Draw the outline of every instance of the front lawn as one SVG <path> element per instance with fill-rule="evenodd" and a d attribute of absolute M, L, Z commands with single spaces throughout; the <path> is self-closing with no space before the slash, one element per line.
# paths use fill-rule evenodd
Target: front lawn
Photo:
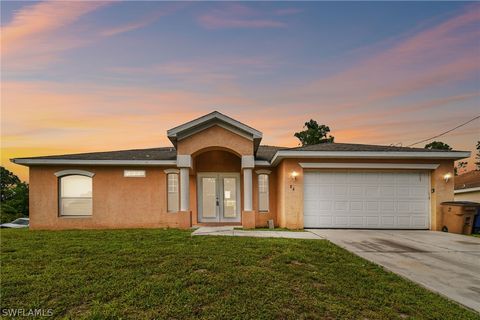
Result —
<path fill-rule="evenodd" d="M 129 318 L 150 319 L 154 318 L 279 319 L 317 318 L 322 319 L 404 319 L 410 317 L 421 319 L 479 319 L 478 315 L 358 257 L 324 240 L 305 240 L 232 237 L 191 237 L 190 232 L 174 230 L 58 231 L 1 230 L 1 308 L 52 309 L 54 317 L 106 319 Z"/>

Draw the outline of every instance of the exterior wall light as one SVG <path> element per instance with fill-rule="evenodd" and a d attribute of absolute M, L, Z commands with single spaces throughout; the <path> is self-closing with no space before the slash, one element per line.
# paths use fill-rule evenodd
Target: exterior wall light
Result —
<path fill-rule="evenodd" d="M 299 176 L 298 172 L 294 171 L 293 170 L 290 174 L 290 178 L 292 182 L 290 185 L 290 189 L 295 190 L 295 182 L 297 178 L 298 174 Z"/>
<path fill-rule="evenodd" d="M 292 180 L 295 181 L 296 181 L 297 176 L 299 175 L 298 172 L 294 171 L 292 171 L 290 175 Z"/>
<path fill-rule="evenodd" d="M 446 173 L 443 177 L 446 183 L 448 183 L 449 179 L 452 177 L 451 173 Z"/>

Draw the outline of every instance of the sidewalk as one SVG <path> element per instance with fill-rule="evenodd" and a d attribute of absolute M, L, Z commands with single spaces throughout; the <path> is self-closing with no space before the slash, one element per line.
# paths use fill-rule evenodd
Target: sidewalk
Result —
<path fill-rule="evenodd" d="M 201 227 L 196 230 L 191 234 L 194 236 L 231 236 L 250 237 L 273 238 L 279 238 L 302 239 L 316 239 L 314 240 L 325 239 L 320 236 L 313 233 L 307 231 L 303 232 L 289 231 L 267 231 L 261 230 L 257 231 L 253 230 L 246 230 L 236 229 L 232 226 L 223 226 L 221 227 Z"/>

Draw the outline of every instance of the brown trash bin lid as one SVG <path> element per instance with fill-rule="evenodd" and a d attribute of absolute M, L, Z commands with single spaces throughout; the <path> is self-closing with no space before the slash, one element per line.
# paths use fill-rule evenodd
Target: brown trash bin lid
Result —
<path fill-rule="evenodd" d="M 442 202 L 441 205 L 455 206 L 470 207 L 480 207 L 480 203 L 476 202 L 466 201 L 445 201 L 447 202 Z"/>

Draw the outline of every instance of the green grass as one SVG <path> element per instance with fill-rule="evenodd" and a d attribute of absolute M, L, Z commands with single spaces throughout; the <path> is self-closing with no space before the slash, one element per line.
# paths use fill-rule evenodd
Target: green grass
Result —
<path fill-rule="evenodd" d="M 1 308 L 34 308 L 53 309 L 54 318 L 116 319 L 121 318 L 150 319 L 154 318 L 191 319 L 197 318 L 212 319 L 401 319 L 480 319 L 478 315 L 354 255 L 324 240 L 303 240 L 232 237 L 191 237 L 190 232 L 172 230 L 56 231 L 1 230 Z"/>

